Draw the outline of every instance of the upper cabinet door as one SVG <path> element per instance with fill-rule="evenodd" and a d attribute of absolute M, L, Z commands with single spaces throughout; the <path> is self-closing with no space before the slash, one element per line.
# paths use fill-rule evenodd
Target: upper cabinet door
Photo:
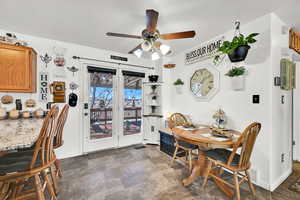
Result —
<path fill-rule="evenodd" d="M 36 52 L 32 48 L 15 46 L 14 45 L 2 44 L 0 42 L 0 92 L 21 92 L 36 93 Z"/>

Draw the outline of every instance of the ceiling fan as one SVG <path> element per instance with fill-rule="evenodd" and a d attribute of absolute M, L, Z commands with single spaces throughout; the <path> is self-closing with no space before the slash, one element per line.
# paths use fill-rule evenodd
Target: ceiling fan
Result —
<path fill-rule="evenodd" d="M 150 52 L 152 53 L 151 58 L 152 56 L 152 60 L 156 60 L 160 58 L 159 52 L 163 55 L 166 55 L 170 53 L 170 47 L 158 41 L 159 39 L 166 40 L 192 38 L 196 35 L 195 31 L 189 31 L 172 33 L 162 34 L 156 29 L 157 25 L 158 17 L 159 13 L 156 11 L 152 9 L 147 9 L 146 12 L 146 27 L 147 28 L 142 31 L 141 35 L 142 36 L 117 33 L 107 32 L 106 35 L 108 36 L 121 37 L 137 39 L 143 39 L 143 42 L 129 52 L 129 54 L 130 54 L 134 53 L 137 57 L 141 57 L 143 52 L 143 51 Z"/>

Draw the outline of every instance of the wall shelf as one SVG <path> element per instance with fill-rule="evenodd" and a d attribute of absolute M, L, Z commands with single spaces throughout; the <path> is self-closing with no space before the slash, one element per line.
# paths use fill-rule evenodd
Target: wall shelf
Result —
<path fill-rule="evenodd" d="M 159 144 L 159 133 L 158 131 L 162 124 L 162 117 L 163 119 L 161 103 L 162 102 L 161 97 L 162 82 L 145 82 L 143 83 L 144 89 L 145 95 L 146 93 L 144 100 L 144 110 L 143 114 L 144 120 L 144 143 L 153 144 Z"/>

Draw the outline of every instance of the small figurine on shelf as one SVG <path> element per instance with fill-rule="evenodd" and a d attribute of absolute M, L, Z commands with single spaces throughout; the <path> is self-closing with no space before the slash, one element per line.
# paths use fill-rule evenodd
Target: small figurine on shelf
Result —
<path fill-rule="evenodd" d="M 213 118 L 216 122 L 215 121 L 214 126 L 216 126 L 216 128 L 224 129 L 226 125 L 227 121 L 227 118 L 225 113 L 222 109 L 218 109 L 214 115 L 212 116 Z"/>

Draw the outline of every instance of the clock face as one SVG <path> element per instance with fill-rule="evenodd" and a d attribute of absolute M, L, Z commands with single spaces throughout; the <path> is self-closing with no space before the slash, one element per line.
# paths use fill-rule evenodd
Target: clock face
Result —
<path fill-rule="evenodd" d="M 192 93 L 197 97 L 207 97 L 214 87 L 214 75 L 206 68 L 202 68 L 204 69 L 197 70 L 192 76 L 190 81 L 191 89 Z"/>

